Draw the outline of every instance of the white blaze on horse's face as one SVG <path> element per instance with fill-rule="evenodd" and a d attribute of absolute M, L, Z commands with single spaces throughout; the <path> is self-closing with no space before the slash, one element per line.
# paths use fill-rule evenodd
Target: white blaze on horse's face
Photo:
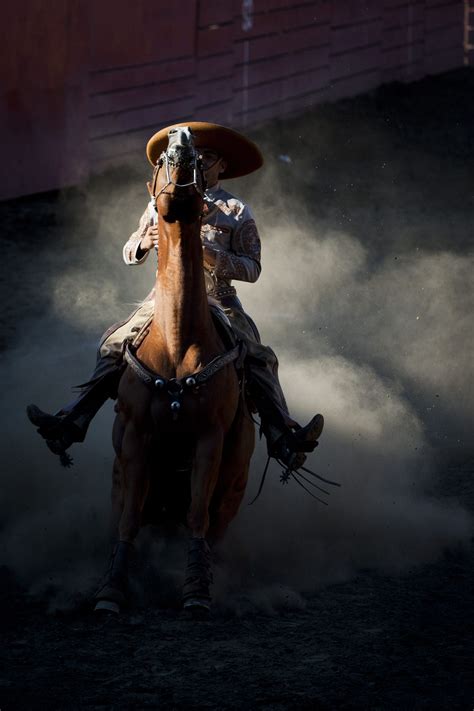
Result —
<path fill-rule="evenodd" d="M 155 170 L 152 191 L 156 205 L 158 198 L 162 195 L 166 195 L 168 200 L 172 197 L 182 199 L 186 197 L 192 198 L 197 194 L 201 201 L 204 197 L 205 182 L 202 169 L 198 162 L 198 155 L 194 145 L 194 136 L 190 127 L 177 127 L 169 130 L 168 135 L 168 147 L 161 155 Z M 196 206 L 197 216 L 202 213 L 202 204 Z M 190 189 L 183 193 L 180 189 Z M 163 205 L 161 214 L 165 214 Z"/>
<path fill-rule="evenodd" d="M 171 129 L 168 134 L 168 144 L 167 153 L 170 158 L 181 156 L 192 157 L 194 158 L 195 154 L 194 143 L 194 135 L 189 127 L 180 127 Z"/>

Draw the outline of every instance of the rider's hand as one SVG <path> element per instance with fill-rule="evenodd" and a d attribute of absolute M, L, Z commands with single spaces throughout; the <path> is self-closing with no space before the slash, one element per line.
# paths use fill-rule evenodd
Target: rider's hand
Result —
<path fill-rule="evenodd" d="M 213 268 L 216 264 L 217 258 L 217 254 L 216 250 L 205 245 L 203 245 L 203 255 L 205 263 Z"/>
<path fill-rule="evenodd" d="M 154 247 L 158 246 L 158 225 L 150 225 L 140 243 L 139 248 L 142 252 L 147 252 Z"/>

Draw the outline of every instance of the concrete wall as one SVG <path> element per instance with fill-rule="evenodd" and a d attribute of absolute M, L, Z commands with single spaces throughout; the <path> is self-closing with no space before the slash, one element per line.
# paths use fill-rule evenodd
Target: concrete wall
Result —
<path fill-rule="evenodd" d="M 6 147 L 0 197 L 5 198 L 76 184 L 89 174 L 143 151 L 146 140 L 157 128 L 172 122 L 194 118 L 219 122 L 243 128 L 276 117 L 304 111 L 316 104 L 363 92 L 389 81 L 410 81 L 461 66 L 464 62 L 466 4 L 463 0 L 198 0 L 180 0 L 173 4 L 159 0 L 116 0 L 112 3 L 82 0 L 23 0 L 22 4 L 8 0 L 3 9 L 6 32 L 0 117 Z"/>

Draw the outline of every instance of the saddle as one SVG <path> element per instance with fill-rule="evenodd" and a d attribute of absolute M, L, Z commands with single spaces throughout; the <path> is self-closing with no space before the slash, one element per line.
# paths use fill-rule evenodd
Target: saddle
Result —
<path fill-rule="evenodd" d="M 214 325 L 221 339 L 226 350 L 232 350 L 237 344 L 238 340 L 231 323 L 221 306 L 211 298 L 209 298 L 209 306 Z M 142 327 L 138 331 L 136 335 L 131 342 L 132 347 L 136 350 L 143 342 L 148 335 L 153 318 L 152 314 Z"/>

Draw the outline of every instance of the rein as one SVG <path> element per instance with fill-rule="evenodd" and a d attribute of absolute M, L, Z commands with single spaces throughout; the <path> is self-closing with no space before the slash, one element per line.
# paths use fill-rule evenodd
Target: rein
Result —
<path fill-rule="evenodd" d="M 181 406 L 181 399 L 185 392 L 196 394 L 201 386 L 205 385 L 210 378 L 230 363 L 237 361 L 236 368 L 241 369 L 246 353 L 245 343 L 240 342 L 231 350 L 215 358 L 201 370 L 197 372 L 180 379 L 175 378 L 167 379 L 151 370 L 138 359 L 135 347 L 128 341 L 125 347 L 124 358 L 137 376 L 148 386 L 160 392 L 166 392 L 170 400 L 170 407 L 175 421 L 177 419 Z"/>

